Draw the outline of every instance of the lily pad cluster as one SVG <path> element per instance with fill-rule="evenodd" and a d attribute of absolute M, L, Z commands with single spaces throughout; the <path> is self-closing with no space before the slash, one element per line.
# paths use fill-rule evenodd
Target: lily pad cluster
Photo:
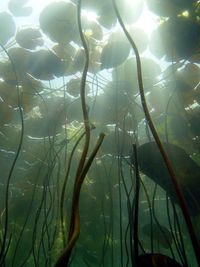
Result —
<path fill-rule="evenodd" d="M 0 211 L 2 228 L 0 232 L 0 243 L 2 247 L 0 258 L 0 266 L 53 266 L 67 242 L 74 178 L 78 170 L 85 143 L 85 121 L 84 112 L 87 112 L 90 135 L 89 153 L 95 145 L 100 131 L 105 133 L 105 139 L 84 182 L 80 202 L 81 235 L 72 256 L 73 266 L 126 266 L 130 260 L 131 250 L 125 246 L 130 243 L 132 227 L 131 223 L 133 207 L 129 206 L 135 201 L 135 175 L 133 165 L 130 169 L 130 156 L 133 150 L 133 144 L 139 144 L 139 162 L 141 173 L 141 181 L 149 185 L 147 194 L 143 188 L 139 206 L 141 214 L 139 220 L 150 220 L 151 206 L 148 202 L 148 196 L 153 196 L 153 181 L 160 185 L 160 193 L 153 201 L 160 204 L 162 199 L 164 205 L 156 209 L 155 217 L 162 220 L 163 229 L 169 229 L 166 207 L 166 190 L 177 205 L 177 200 L 171 187 L 171 183 L 167 183 L 169 177 L 152 138 L 141 102 L 138 77 L 138 67 L 133 49 L 121 27 L 111 0 L 81 0 L 80 26 L 78 19 L 78 0 L 68 1 L 60 0 L 47 2 L 37 15 L 37 8 L 27 0 L 9 0 L 5 11 L 0 11 L 0 164 L 1 168 L 0 189 Z M 166 148 L 171 147 L 185 157 L 181 174 L 180 181 L 192 213 L 197 214 L 199 210 L 194 204 L 199 195 L 197 173 L 194 183 L 190 184 L 190 175 L 182 172 L 199 171 L 199 143 L 200 129 L 198 121 L 200 115 L 199 78 L 200 1 L 184 0 L 115 0 L 123 22 L 139 52 L 142 69 L 142 77 L 144 93 L 151 116 L 161 139 L 166 141 Z M 184 248 L 177 250 L 177 241 L 174 234 L 166 234 L 170 242 L 166 242 L 162 229 L 156 237 L 158 223 L 152 225 L 148 223 L 146 232 L 151 240 L 147 241 L 141 231 L 140 243 L 148 252 L 155 241 L 161 253 L 163 248 L 175 251 L 174 255 L 178 255 Z M 152 33 L 148 34 L 145 27 L 139 24 L 146 11 L 153 14 L 157 25 Z M 189 200 L 193 190 L 195 195 L 193 201 Z M 159 178 L 164 167 L 163 181 Z M 175 229 L 170 229 L 171 233 L 180 232 Z M 187 170 L 187 163 L 194 167 Z M 157 166 L 154 157 L 161 163 Z M 126 251 L 128 260 L 122 255 Z M 181 171 L 178 165 L 177 174 Z M 92 159 L 86 156 L 86 161 Z M 190 191 L 186 189 L 188 183 Z"/>
<path fill-rule="evenodd" d="M 199 2 L 194 0 L 192 1 L 185 0 L 183 1 L 179 1 L 169 0 L 165 1 L 147 0 L 147 4 L 150 10 L 160 17 L 160 24 L 156 30 L 152 33 L 151 42 L 151 49 L 152 53 L 159 57 L 165 56 L 165 60 L 169 61 L 188 60 L 199 62 L 199 59 L 195 60 L 192 56 L 198 54 L 199 54 L 200 30 L 199 9 Z"/>

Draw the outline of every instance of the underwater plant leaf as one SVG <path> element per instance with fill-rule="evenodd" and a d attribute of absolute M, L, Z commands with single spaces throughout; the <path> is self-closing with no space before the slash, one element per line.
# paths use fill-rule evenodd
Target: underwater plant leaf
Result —
<path fill-rule="evenodd" d="M 144 52 L 147 48 L 148 44 L 148 37 L 147 35 L 142 28 L 137 27 L 133 26 L 132 25 L 129 29 L 129 32 L 137 47 L 140 54 Z"/>
<path fill-rule="evenodd" d="M 118 81 L 125 81 L 129 82 L 130 85 L 129 90 L 130 95 L 138 93 L 138 85 L 137 68 L 136 61 L 135 57 L 130 57 L 121 65 L 117 68 L 117 72 L 113 71 L 112 74 L 113 80 Z M 145 57 L 141 57 L 141 63 L 143 67 L 142 69 L 142 73 L 144 88 L 148 88 L 148 91 L 157 81 L 157 76 L 161 74 L 161 69 L 157 62 L 151 58 Z"/>
<path fill-rule="evenodd" d="M 164 56 L 165 52 L 162 42 L 162 39 L 160 33 L 158 32 L 158 28 L 157 28 L 153 31 L 152 32 L 150 36 L 149 47 L 151 53 L 155 56 L 160 59 L 161 58 Z"/>
<path fill-rule="evenodd" d="M 10 0 L 8 3 L 8 8 L 9 10 L 15 17 L 28 16 L 32 13 L 32 9 L 33 10 L 31 6 L 26 6 L 26 5 L 28 2 L 28 0 Z"/>
<path fill-rule="evenodd" d="M 29 27 L 27 28 L 23 28 L 17 31 L 16 36 L 16 40 L 19 45 L 24 48 L 33 50 L 34 49 L 38 46 L 42 46 L 44 42 L 41 34 L 39 30 L 40 29 L 34 28 Z"/>
<path fill-rule="evenodd" d="M 189 119 L 187 117 L 187 119 L 179 114 L 173 114 L 175 115 L 171 116 L 170 121 L 168 118 L 169 124 L 169 128 L 172 133 L 173 138 L 178 141 L 182 141 L 181 140 L 185 142 L 190 139 L 191 135 L 191 131 L 189 123 Z M 178 128 L 177 126 L 178 124 Z"/>
<path fill-rule="evenodd" d="M 106 45 L 104 46 L 102 51 L 101 58 L 101 69 L 107 69 L 116 67 L 120 65 L 126 60 L 129 55 L 130 51 L 130 46 L 128 42 L 124 41 L 111 41 Z"/>
<path fill-rule="evenodd" d="M 70 44 L 57 44 L 53 46 L 52 49 L 56 55 L 58 57 L 63 60 L 67 61 L 70 65 L 70 63 L 74 57 L 76 53 L 76 51 L 75 47 L 74 47 Z"/>
<path fill-rule="evenodd" d="M 9 13 L 5 12 L 1 12 L 0 15 L 0 42 L 3 46 L 4 45 L 8 42 L 10 38 L 14 36 L 16 28 L 15 22 L 13 18 Z"/>
<path fill-rule="evenodd" d="M 27 64 L 29 63 L 32 52 L 29 50 L 25 49 L 21 47 L 13 47 L 8 50 L 9 56 L 11 58 L 12 62 L 14 65 L 15 69 L 17 72 L 18 74 L 20 71 L 22 75 L 23 73 L 21 72 L 25 72 L 27 69 Z"/>
<path fill-rule="evenodd" d="M 82 110 L 80 109 L 81 103 L 81 99 L 79 98 L 81 97 L 77 98 L 72 101 L 71 102 L 67 107 L 67 119 L 68 123 L 70 123 L 74 121 L 76 121 L 80 123 L 81 121 L 82 123 L 83 117 Z"/>
<path fill-rule="evenodd" d="M 87 15 L 83 15 L 82 18 L 82 25 L 83 31 L 87 39 L 90 40 L 91 38 L 98 41 L 102 40 L 103 36 L 103 33 L 101 25 L 96 21 L 92 20 L 89 19 Z"/>
<path fill-rule="evenodd" d="M 45 118 L 51 120 L 55 122 L 57 117 L 57 121 L 59 125 L 64 125 L 62 124 L 66 123 L 67 113 L 66 115 L 66 110 L 68 110 L 68 106 L 70 105 L 72 101 L 70 97 L 68 96 L 65 97 L 65 98 L 57 96 L 55 96 L 47 99 L 46 98 L 45 105 L 43 101 L 42 101 L 38 104 L 40 113 L 42 118 Z"/>
<path fill-rule="evenodd" d="M 143 67 L 142 70 L 142 74 L 144 86 L 146 88 L 150 88 L 156 84 L 157 82 L 157 78 L 161 73 L 161 68 L 157 62 L 153 59 L 149 57 L 141 57 L 141 63 Z"/>
<path fill-rule="evenodd" d="M 171 161 L 176 175 L 177 181 L 183 193 L 190 214 L 193 215 L 200 213 L 200 183 L 199 176 L 200 168 L 195 161 L 191 159 L 189 155 L 181 148 L 173 144 L 163 143 L 163 146 Z M 162 187 L 170 196 L 172 201 L 176 203 L 178 202 L 173 185 L 166 166 L 162 158 L 159 150 L 155 142 L 150 142 L 139 146 L 138 151 L 138 159 L 140 170 L 150 178 L 156 183 Z"/>
<path fill-rule="evenodd" d="M 168 153 L 174 164 L 179 183 L 191 214 L 198 215 L 200 199 L 199 178 L 199 167 L 194 167 L 192 163 L 200 164 L 199 146 L 200 132 L 199 119 L 200 115 L 199 106 L 200 102 L 199 65 L 199 45 L 198 38 L 189 40 L 193 35 L 198 34 L 200 11 L 199 1 L 188 0 L 9 0 L 2 0 L 0 6 L 0 54 L 0 214 L 1 218 L 0 241 L 0 266 L 7 267 L 31 266 L 46 267 L 54 266 L 57 258 L 65 254 L 68 238 L 76 227 L 76 222 L 70 225 L 70 212 L 79 215 L 73 207 L 79 199 L 80 188 L 80 234 L 69 261 L 70 265 L 80 267 L 112 266 L 165 267 L 180 267 L 176 260 L 181 262 L 183 266 L 197 266 L 189 236 L 179 209 L 173 210 L 172 204 L 178 202 L 173 185 L 160 155 L 155 147 L 146 149 L 140 157 L 142 146 L 138 150 L 142 184 L 139 200 L 136 195 L 138 174 L 128 163 L 133 148 L 147 140 L 151 140 L 151 135 L 141 102 L 135 53 L 127 38 L 114 6 L 115 2 L 121 18 L 137 47 L 141 63 L 142 78 L 147 105 L 158 134 L 162 140 L 168 140 L 177 146 L 164 145 L 174 153 Z M 100 132 L 100 139 L 105 135 L 105 139 L 97 155 L 94 149 Z M 182 50 L 190 41 L 194 43 L 188 48 L 187 61 Z M 82 188 L 75 181 L 74 177 L 85 178 Z M 199 217 L 195 216 L 195 223 L 195 234 L 198 234 Z M 154 254 L 157 250 L 166 252 L 173 259 L 161 254 Z M 169 242 L 167 242 L 157 226 L 161 226 Z M 147 3 L 154 3 L 157 8 L 149 10 Z M 157 28 L 151 36 L 150 45 L 148 37 L 157 24 Z M 137 231 L 137 219 L 140 237 L 133 237 Z M 170 15 L 166 17 L 157 17 L 151 11 L 157 14 Z M 145 225 L 147 232 L 141 227 L 147 222 L 151 222 L 151 230 L 149 224 Z M 188 150 L 185 155 L 179 146 Z M 137 264 L 137 254 L 141 265 Z M 145 251 L 150 254 L 139 255 Z M 174 30 L 177 23 L 179 30 Z M 160 186 L 155 187 L 154 181 Z M 137 214 L 137 199 L 139 209 Z"/>
<path fill-rule="evenodd" d="M 169 89 L 167 88 L 162 88 L 164 87 L 160 84 L 157 84 L 148 89 L 148 95 L 146 96 L 149 106 L 150 110 L 152 108 L 153 110 L 151 111 L 155 114 L 154 115 L 161 119 L 162 114 L 165 114 L 168 103 L 171 95 L 171 91 L 166 89 Z M 171 106 L 170 107 L 170 111 L 172 112 L 173 110 Z M 158 100 L 159 98 L 159 102 Z"/>
<path fill-rule="evenodd" d="M 8 61 L 0 62 L 0 76 L 4 81 L 10 85 L 15 85 L 20 84 L 21 80 L 23 80 L 24 76 L 26 75 L 23 70 L 24 70 L 24 64 L 26 60 L 26 59 L 26 55 L 24 53 L 24 58 L 21 59 L 25 59 L 25 61 L 22 60 L 21 63 L 15 73 L 13 66 L 10 61 Z M 13 61 L 14 65 L 15 65 L 14 59 Z M 16 48 L 12 48 L 10 49 L 14 49 Z M 12 58 L 11 55 L 10 57 Z M 17 73 L 17 78 L 16 76 Z"/>
<path fill-rule="evenodd" d="M 53 115 L 48 117 L 49 118 L 30 118 L 25 121 L 25 133 L 29 136 L 36 138 L 40 138 L 44 137 L 53 136 L 59 133 L 61 125 L 57 119 L 54 114 Z M 43 125 L 43 127 L 40 126 Z"/>
<path fill-rule="evenodd" d="M 74 70 L 74 74 L 75 73 L 79 71 L 82 71 L 84 67 L 85 59 L 85 54 L 84 49 L 81 48 L 77 50 L 73 60 L 73 64 L 72 69 Z"/>
<path fill-rule="evenodd" d="M 127 91 L 127 93 L 135 95 L 138 91 L 137 73 L 135 72 L 137 71 L 136 66 L 136 62 L 135 57 L 130 57 L 121 65 L 117 67 L 117 76 L 115 71 L 112 72 L 112 77 L 114 81 L 125 81 L 129 83 L 129 87 L 126 88 L 130 90 Z"/>
<path fill-rule="evenodd" d="M 174 16 L 180 13 L 181 13 L 191 7 L 196 0 L 167 0 L 163 1 L 153 0 L 147 0 L 147 5 L 150 10 L 156 14 L 163 17 L 169 17 Z"/>
<path fill-rule="evenodd" d="M 143 8 L 143 0 L 136 0 L 132 1 L 126 0 L 119 0 L 115 2 L 120 12 L 120 14 L 122 18 L 125 23 L 130 25 L 134 23 L 140 16 L 142 12 Z M 105 2 L 103 6 L 97 11 L 98 19 L 99 23 L 104 27 L 108 29 L 111 29 L 117 22 L 117 17 L 113 8 L 111 1 L 109 2 Z"/>
<path fill-rule="evenodd" d="M 200 76 L 200 69 L 198 65 L 193 63 L 187 63 L 182 69 L 176 72 L 176 78 L 182 81 L 189 86 L 187 87 L 189 88 L 195 88 L 198 84 L 200 80 L 199 78 Z"/>
<path fill-rule="evenodd" d="M 88 71 L 92 73 L 96 73 L 100 71 L 101 69 L 101 65 L 100 61 L 101 55 L 101 48 L 97 46 L 93 47 L 90 51 L 90 62 L 89 66 Z"/>
<path fill-rule="evenodd" d="M 76 6 L 71 2 L 67 2 L 62 1 L 58 2 L 54 2 L 45 7 L 40 14 L 39 20 L 40 24 L 40 27 L 42 30 L 52 41 L 65 44 L 68 42 L 72 41 L 76 42 L 79 38 L 78 28 L 77 21 L 77 15 Z"/>
<path fill-rule="evenodd" d="M 67 83 L 66 88 L 68 93 L 73 96 L 76 97 L 80 95 L 81 87 L 80 89 L 81 83 L 81 79 L 79 78 L 75 78 L 73 79 L 72 79 Z M 89 93 L 90 89 L 89 85 L 87 83 L 85 89 L 85 94 L 87 95 Z"/>
<path fill-rule="evenodd" d="M 143 10 L 144 2 L 143 0 L 136 0 L 132 1 L 126 0 L 117 0 L 116 2 L 121 16 L 123 20 L 126 24 L 131 25 L 137 21 L 141 15 Z"/>
<path fill-rule="evenodd" d="M 60 77 L 64 75 L 65 71 L 65 62 L 63 61 L 59 58 L 52 52 L 48 50 L 40 50 L 33 52 L 30 56 L 29 61 L 27 64 L 27 72 L 37 79 L 46 80 L 50 80 L 54 78 L 55 77 Z"/>
<path fill-rule="evenodd" d="M 178 17 L 172 17 L 160 24 L 156 30 L 161 39 L 161 45 L 164 49 L 165 53 L 165 59 L 168 61 L 175 61 L 183 59 L 189 59 L 192 55 L 196 53 L 199 47 L 200 33 L 200 27 L 196 22 L 189 18 L 182 16 Z"/>
<path fill-rule="evenodd" d="M 105 27 L 107 29 L 111 29 L 117 22 L 117 18 L 114 12 L 113 7 L 111 3 L 112 2 L 107 2 L 109 3 L 105 3 L 97 13 L 98 17 L 98 22 L 99 22 L 101 26 Z"/>
<path fill-rule="evenodd" d="M 129 86 L 130 87 L 129 83 L 127 83 L 122 81 L 118 81 L 116 82 L 112 82 L 108 83 L 104 90 L 104 94 L 98 96 L 97 95 L 95 100 L 96 104 L 91 111 L 91 115 L 94 122 L 101 125 L 115 124 L 120 122 L 122 123 L 124 119 L 124 118 L 128 113 L 132 111 L 132 105 L 129 103 L 131 102 L 130 98 L 126 92 L 130 90 Z"/>

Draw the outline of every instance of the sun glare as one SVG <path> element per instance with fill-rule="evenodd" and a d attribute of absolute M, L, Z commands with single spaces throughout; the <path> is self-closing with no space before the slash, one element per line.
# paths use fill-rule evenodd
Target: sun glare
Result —
<path fill-rule="evenodd" d="M 138 26 L 138 27 L 143 29 L 148 36 L 151 35 L 152 31 L 158 26 L 157 16 L 151 13 L 145 5 L 144 8 L 143 12 L 141 16 L 138 20 L 135 25 Z"/>
<path fill-rule="evenodd" d="M 85 15 L 89 21 L 95 21 L 97 18 L 98 17 L 96 13 L 92 11 L 84 10 L 83 11 L 83 15 Z"/>

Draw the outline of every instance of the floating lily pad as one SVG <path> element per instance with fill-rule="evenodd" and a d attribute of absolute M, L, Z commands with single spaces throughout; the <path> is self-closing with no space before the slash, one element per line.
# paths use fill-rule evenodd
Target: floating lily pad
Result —
<path fill-rule="evenodd" d="M 120 65 L 128 58 L 130 51 L 130 46 L 128 42 L 126 41 L 112 41 L 110 40 L 107 45 L 105 45 L 102 51 L 101 58 L 101 69 L 107 69 L 116 67 Z"/>
<path fill-rule="evenodd" d="M 79 39 L 79 35 L 77 23 L 77 12 L 76 7 L 73 3 L 61 1 L 62 2 L 54 2 L 45 7 L 41 13 L 39 18 L 40 26 L 43 32 L 53 41 L 60 43 L 65 43 L 71 41 L 75 41 Z"/>
<path fill-rule="evenodd" d="M 147 0 L 147 4 L 149 9 L 156 14 L 160 16 L 167 17 L 175 16 L 176 15 L 183 12 L 184 11 L 191 7 L 192 7 L 193 2 L 197 1 L 195 0 L 189 0 L 191 1 L 185 0 L 166 0 L 162 1 L 154 0 Z"/>
<path fill-rule="evenodd" d="M 81 83 L 81 79 L 79 78 L 75 78 L 77 79 L 71 79 L 67 84 L 67 92 L 71 95 L 75 97 L 79 96 L 80 94 L 81 89 L 80 87 Z M 87 94 L 88 94 L 90 90 L 89 84 L 88 86 L 86 83 L 85 92 Z"/>
<path fill-rule="evenodd" d="M 23 28 L 18 31 L 15 38 L 16 38 L 17 43 L 22 47 L 28 49 L 34 49 L 38 46 L 42 46 L 44 42 L 42 38 L 42 36 L 39 30 L 39 29 L 28 27 L 30 28 Z"/>
<path fill-rule="evenodd" d="M 60 77 L 64 75 L 65 70 L 64 65 L 65 67 L 65 62 L 61 61 L 61 59 L 57 57 L 54 53 L 48 50 L 38 50 L 40 51 L 32 52 L 29 62 L 27 65 L 27 72 L 31 74 L 34 77 L 38 79 L 45 80 L 49 80 L 54 78 L 55 77 Z"/>
<path fill-rule="evenodd" d="M 15 69 L 17 72 L 18 74 L 19 72 L 23 75 L 24 73 L 27 69 L 27 65 L 29 61 L 32 54 L 32 52 L 26 49 L 19 47 L 13 47 L 8 50 L 8 52 L 11 60 L 14 65 Z M 14 75 L 14 70 L 12 70 L 13 72 L 13 77 Z M 11 67 L 13 66 L 10 63 Z"/>
<path fill-rule="evenodd" d="M 137 21 L 141 14 L 142 14 L 144 1 L 142 0 L 136 0 L 132 1 L 128 0 L 118 0 L 116 1 L 118 9 L 122 18 L 124 22 L 125 23 L 131 25 Z"/>
<path fill-rule="evenodd" d="M 112 76 L 115 81 L 117 80 L 126 81 L 130 83 L 130 94 L 134 94 L 138 93 L 138 85 L 137 66 L 135 57 L 129 57 L 123 64 L 117 68 L 117 72 L 113 71 Z M 151 58 L 145 57 L 141 57 L 142 72 L 142 76 L 144 87 L 144 88 L 149 90 L 157 81 L 156 79 L 159 74 L 160 76 L 161 70 L 161 69 L 157 62 Z"/>
<path fill-rule="evenodd" d="M 27 16 L 28 16 L 32 13 L 32 9 L 33 10 L 31 6 L 26 6 L 26 5 L 28 2 L 28 0 L 10 0 L 8 4 L 9 11 L 16 17 Z"/>
<path fill-rule="evenodd" d="M 0 15 L 0 42 L 3 46 L 4 45 L 8 42 L 10 38 L 14 36 L 16 27 L 13 18 L 9 13 L 5 12 L 1 12 Z"/>
<path fill-rule="evenodd" d="M 102 28 L 100 24 L 93 20 L 90 20 L 87 15 L 83 15 L 85 16 L 82 16 L 82 25 L 83 31 L 87 39 L 90 41 L 91 38 L 95 40 L 102 40 L 103 36 L 103 33 Z"/>
<path fill-rule="evenodd" d="M 175 61 L 183 59 L 189 59 L 192 55 L 196 53 L 199 47 L 200 35 L 200 28 L 198 24 L 194 21 L 189 18 L 181 16 L 183 17 L 176 17 L 170 18 L 161 24 L 156 30 L 154 34 L 160 37 L 161 43 L 158 44 L 164 49 L 165 59 L 168 61 Z"/>
<path fill-rule="evenodd" d="M 175 172 L 177 181 L 182 191 L 190 213 L 193 215 L 200 213 L 200 179 L 199 181 L 200 166 L 197 165 L 183 149 L 173 144 L 163 143 L 163 146 L 171 162 Z M 140 169 L 144 173 L 156 183 L 162 187 L 169 195 L 174 202 L 178 204 L 178 201 L 172 181 L 164 161 L 158 148 L 155 142 L 151 142 L 141 145 L 138 149 L 138 161 Z"/>
<path fill-rule="evenodd" d="M 67 61 L 69 64 L 73 61 L 72 60 L 76 53 L 76 51 L 75 47 L 70 44 L 57 44 L 53 46 L 52 49 L 56 55 L 58 57 L 63 60 Z"/>
<path fill-rule="evenodd" d="M 137 28 L 139 27 L 132 26 L 131 28 L 130 26 L 129 32 L 136 45 L 138 50 L 140 54 L 146 50 L 148 45 L 148 38 L 146 34 L 142 28 Z"/>
<path fill-rule="evenodd" d="M 107 3 L 105 3 L 98 12 L 97 15 L 98 13 L 98 20 L 100 24 L 104 27 L 108 29 L 112 28 L 116 23 L 117 22 L 117 18 L 115 12 L 114 12 L 112 4 L 109 2 Z"/>

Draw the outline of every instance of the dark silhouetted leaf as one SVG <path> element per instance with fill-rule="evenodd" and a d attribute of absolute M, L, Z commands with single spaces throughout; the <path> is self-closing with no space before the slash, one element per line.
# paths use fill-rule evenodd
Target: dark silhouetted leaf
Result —
<path fill-rule="evenodd" d="M 184 59 L 189 59 L 192 55 L 196 53 L 199 47 L 200 35 L 200 28 L 198 24 L 190 18 L 184 17 L 174 17 L 170 18 L 161 24 L 156 30 L 157 34 L 161 39 L 161 46 L 163 46 L 165 55 L 166 55 L 166 60 L 172 61 Z M 154 35 L 156 34 L 154 31 Z"/>
<path fill-rule="evenodd" d="M 77 24 L 77 14 L 76 7 L 73 3 L 61 1 L 62 2 L 54 2 L 45 7 L 41 13 L 39 18 L 40 26 L 43 32 L 53 41 L 55 41 L 59 43 L 65 43 L 71 41 L 71 40 L 76 41 L 79 39 L 79 36 Z"/>
<path fill-rule="evenodd" d="M 101 58 L 101 64 L 102 62 L 101 68 L 104 69 L 112 68 L 116 67 L 120 65 L 126 60 L 129 55 L 130 51 L 130 46 L 128 42 L 124 41 L 112 41 L 105 45 L 102 51 Z"/>
<path fill-rule="evenodd" d="M 42 36 L 39 30 L 40 29 L 32 28 L 24 28 L 19 30 L 16 35 L 16 40 L 19 45 L 24 48 L 29 49 L 34 49 L 38 46 L 42 46 L 43 45 L 43 41 Z"/>
<path fill-rule="evenodd" d="M 163 143 L 164 148 L 169 157 L 175 171 L 176 175 L 177 181 L 182 191 L 190 213 L 193 215 L 200 213 L 200 182 L 199 178 L 200 168 L 190 157 L 183 149 L 175 145 L 171 144 Z M 143 145 L 138 148 L 138 160 L 140 169 L 144 173 L 150 178 L 164 189 L 169 195 L 174 202 L 178 202 L 171 178 L 168 172 L 167 168 L 158 148 L 155 142 L 151 142 Z"/>
<path fill-rule="evenodd" d="M 191 7 L 193 3 L 196 0 L 166 0 L 162 1 L 154 0 L 147 0 L 147 2 L 148 8 L 156 14 L 160 16 L 168 17 L 177 15 L 177 14 L 181 13 L 185 10 Z"/>
<path fill-rule="evenodd" d="M 31 74 L 33 76 L 38 79 L 45 80 L 53 79 L 55 77 L 60 77 L 64 75 L 64 70 L 65 62 L 60 60 L 55 54 L 50 51 L 46 50 L 41 50 L 34 52 L 31 54 L 29 63 L 27 65 L 27 72 Z"/>
<path fill-rule="evenodd" d="M 0 43 L 3 45 L 5 45 L 14 34 L 16 28 L 15 23 L 12 16 L 9 13 L 5 12 L 1 12 L 0 15 Z"/>

